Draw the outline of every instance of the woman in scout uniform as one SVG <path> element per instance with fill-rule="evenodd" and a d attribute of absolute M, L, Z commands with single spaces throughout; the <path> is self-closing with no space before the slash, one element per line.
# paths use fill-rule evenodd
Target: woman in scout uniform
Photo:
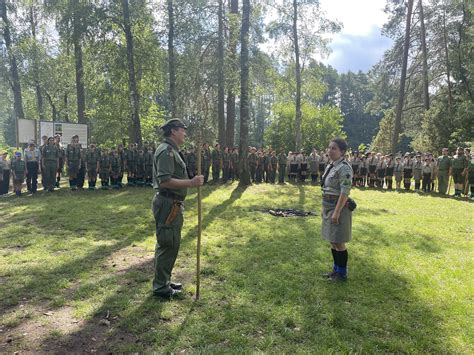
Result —
<path fill-rule="evenodd" d="M 42 182 L 44 190 L 51 192 L 53 192 L 55 183 L 56 172 L 59 166 L 59 154 L 57 148 L 54 144 L 54 138 L 49 136 L 46 146 L 43 147 L 42 160 Z"/>
<path fill-rule="evenodd" d="M 85 154 L 85 159 L 87 171 L 88 181 L 88 186 L 89 190 L 94 190 L 96 185 L 98 167 L 98 163 L 100 155 L 96 148 L 95 144 L 90 144 L 89 148 Z"/>
<path fill-rule="evenodd" d="M 422 170 L 422 188 L 423 192 L 430 192 L 431 190 L 431 179 L 433 172 L 433 166 L 430 158 L 427 157 L 423 165 Z"/>
<path fill-rule="evenodd" d="M 304 183 L 307 177 L 308 173 L 308 165 L 307 158 L 304 153 L 305 152 L 301 152 L 299 155 L 299 179 L 302 183 Z"/>
<path fill-rule="evenodd" d="M 37 185 L 38 173 L 40 172 L 41 154 L 38 148 L 36 148 L 33 139 L 29 143 L 28 148 L 24 152 L 24 157 L 26 165 L 26 176 L 27 190 L 32 193 L 36 193 L 37 189 Z"/>
<path fill-rule="evenodd" d="M 403 172 L 404 186 L 405 190 L 410 190 L 411 186 L 411 181 L 413 170 L 413 162 L 411 158 L 409 152 L 405 153 L 405 158 L 403 164 Z"/>
<path fill-rule="evenodd" d="M 109 184 L 110 172 L 111 167 L 110 166 L 110 158 L 106 149 L 105 148 L 101 150 L 98 166 L 99 168 L 99 176 L 101 180 L 101 189 L 108 189 Z"/>
<path fill-rule="evenodd" d="M 159 297 L 168 298 L 178 295 L 181 291 L 183 285 L 171 281 L 171 276 L 177 257 L 180 245 L 182 228 L 184 219 L 183 215 L 184 201 L 187 194 L 187 188 L 201 186 L 205 180 L 202 175 L 196 176 L 192 179 L 188 179 L 185 162 L 179 152 L 179 146 L 184 143 L 186 136 L 186 127 L 180 119 L 171 119 L 161 127 L 164 133 L 164 140 L 158 147 L 154 156 L 153 175 L 153 186 L 156 192 L 152 202 L 152 210 L 156 225 L 157 244 L 155 249 L 153 290 L 153 294 Z"/>
<path fill-rule="evenodd" d="M 16 152 L 15 155 L 15 159 L 12 161 L 11 166 L 13 185 L 14 191 L 17 196 L 21 196 L 21 191 L 22 187 L 25 177 L 26 165 L 22 158 L 21 152 Z"/>
<path fill-rule="evenodd" d="M 422 171 L 423 165 L 420 154 L 418 154 L 417 153 L 415 162 L 413 164 L 413 177 L 415 181 L 415 191 L 420 191 L 421 182 L 422 176 Z"/>
<path fill-rule="evenodd" d="M 377 156 L 377 160 L 376 179 L 376 186 L 379 188 L 383 188 L 384 184 L 385 171 L 386 167 L 385 161 L 385 157 L 380 154 L 382 153 L 378 153 Z"/>
<path fill-rule="evenodd" d="M 393 181 L 394 169 L 395 163 L 393 158 L 393 154 L 389 154 L 386 161 L 385 178 L 385 180 L 387 187 L 388 190 L 392 190 Z"/>
<path fill-rule="evenodd" d="M 121 174 L 121 163 L 119 155 L 118 157 L 118 153 L 114 148 L 111 152 L 110 161 L 110 176 L 111 184 L 114 189 L 118 189 L 119 187 L 119 178 Z"/>
<path fill-rule="evenodd" d="M 368 170 L 368 164 L 366 156 L 362 156 L 360 166 L 360 171 L 359 175 L 360 177 L 360 182 L 359 186 L 362 187 L 366 187 Z"/>
<path fill-rule="evenodd" d="M 375 153 L 369 151 L 367 159 L 368 165 L 368 186 L 371 187 L 375 187 L 377 166 L 378 161 L 375 155 Z"/>
<path fill-rule="evenodd" d="M 351 240 L 352 232 L 352 213 L 348 207 L 348 200 L 352 184 L 353 171 L 349 163 L 344 160 L 344 156 L 347 150 L 347 144 L 343 139 L 337 138 L 331 141 L 329 145 L 329 154 L 330 162 L 325 171 L 321 183 L 323 196 L 322 207 L 322 237 L 330 243 L 333 259 L 333 272 L 324 275 L 328 280 L 335 281 L 345 281 L 347 278 L 347 267 L 348 255 L 346 244 Z"/>
<path fill-rule="evenodd" d="M 71 140 L 71 143 L 67 145 L 66 152 L 66 160 L 68 169 L 69 181 L 71 190 L 76 190 L 78 181 L 77 179 L 81 163 L 81 147 L 79 143 L 79 137 L 76 135 L 74 135 Z M 58 154 L 59 157 L 59 151 Z"/>
<path fill-rule="evenodd" d="M 396 189 L 398 192 L 401 188 L 401 183 L 403 176 L 403 168 L 404 170 L 403 164 L 401 160 L 401 157 L 398 156 L 397 155 L 396 160 L 394 167 L 394 172 L 396 184 Z"/>
<path fill-rule="evenodd" d="M 55 186 L 60 189 L 60 181 L 61 175 L 63 171 L 65 162 L 65 151 L 61 144 L 61 136 L 57 134 L 55 137 L 55 144 L 58 150 L 59 160 L 59 167 L 56 174 L 56 182 Z"/>
<path fill-rule="evenodd" d="M 469 162 L 464 154 L 464 150 L 459 146 L 457 149 L 457 154 L 453 156 L 452 163 L 452 174 L 455 187 L 455 192 L 454 197 L 460 197 L 463 192 L 464 187 L 465 177 L 467 173 L 468 167 L 470 162 Z"/>

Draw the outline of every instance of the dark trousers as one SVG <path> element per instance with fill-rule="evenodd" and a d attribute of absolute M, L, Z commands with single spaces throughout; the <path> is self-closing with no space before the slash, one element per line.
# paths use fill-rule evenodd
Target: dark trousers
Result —
<path fill-rule="evenodd" d="M 7 194 L 9 190 L 10 178 L 10 171 L 9 169 L 3 171 L 3 181 L 0 182 L 0 195 L 2 195 Z"/>
<path fill-rule="evenodd" d="M 26 179 L 27 189 L 29 192 L 33 192 L 33 193 L 37 191 L 37 183 L 39 166 L 38 162 L 34 161 L 30 161 L 32 162 L 27 162 L 27 168 L 28 174 L 26 175 Z"/>
<path fill-rule="evenodd" d="M 83 188 L 84 184 L 86 170 L 84 166 L 80 167 L 77 176 L 77 187 L 79 188 Z"/>
<path fill-rule="evenodd" d="M 312 183 L 315 184 L 317 183 L 318 174 L 316 174 L 312 173 L 311 176 Z"/>
<path fill-rule="evenodd" d="M 422 184 L 422 188 L 424 192 L 430 192 L 431 190 L 431 173 L 427 173 L 429 174 L 423 174 Z"/>

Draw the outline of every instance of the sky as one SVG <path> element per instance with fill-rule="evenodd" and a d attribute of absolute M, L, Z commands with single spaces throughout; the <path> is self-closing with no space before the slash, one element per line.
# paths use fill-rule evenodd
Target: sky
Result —
<path fill-rule="evenodd" d="M 326 13 L 328 19 L 337 20 L 343 24 L 343 28 L 339 33 L 334 36 L 330 45 L 332 52 L 328 57 L 320 59 L 323 63 L 331 65 L 340 72 L 346 72 L 350 70 L 354 72 L 361 71 L 366 72 L 381 59 L 385 50 L 391 47 L 393 41 L 386 37 L 382 36 L 381 31 L 382 26 L 387 20 L 387 16 L 383 11 L 386 0 L 320 0 L 321 7 Z"/>

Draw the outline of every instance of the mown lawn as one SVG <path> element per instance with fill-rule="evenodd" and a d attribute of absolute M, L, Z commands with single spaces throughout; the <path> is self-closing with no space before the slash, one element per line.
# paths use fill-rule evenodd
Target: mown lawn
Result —
<path fill-rule="evenodd" d="M 320 218 L 278 218 L 260 211 L 266 208 L 288 207 L 320 212 L 320 187 L 257 185 L 243 190 L 234 185 L 204 188 L 202 299 L 195 302 L 196 194 L 191 192 L 186 203 L 186 218 L 180 255 L 175 269 L 176 279 L 184 282 L 187 296 L 183 301 L 162 302 L 150 294 L 155 243 L 153 218 L 150 211 L 152 190 L 148 188 L 127 188 L 120 191 L 70 192 L 64 189 L 55 194 L 0 198 L 0 352 L 31 351 L 74 352 L 183 352 L 351 352 L 474 353 L 473 300 L 473 267 L 474 203 L 420 194 L 356 190 L 352 193 L 359 206 L 353 218 L 353 241 L 349 246 L 349 281 L 343 284 L 330 284 L 319 276 L 331 268 L 330 251 L 320 236 Z"/>

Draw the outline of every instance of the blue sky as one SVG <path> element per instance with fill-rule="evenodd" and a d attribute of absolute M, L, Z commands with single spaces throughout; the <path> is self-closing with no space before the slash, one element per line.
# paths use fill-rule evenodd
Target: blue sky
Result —
<path fill-rule="evenodd" d="M 392 46 L 392 40 L 381 35 L 381 29 L 383 25 L 387 20 L 387 15 L 382 11 L 386 0 L 320 0 L 321 7 L 326 13 L 328 18 L 340 21 L 343 25 L 343 29 L 337 34 L 333 36 L 332 41 L 330 45 L 332 52 L 328 57 L 319 59 L 326 64 L 330 64 L 340 72 L 346 72 L 350 70 L 354 72 L 361 70 L 366 72 L 382 58 L 384 51 Z"/>

